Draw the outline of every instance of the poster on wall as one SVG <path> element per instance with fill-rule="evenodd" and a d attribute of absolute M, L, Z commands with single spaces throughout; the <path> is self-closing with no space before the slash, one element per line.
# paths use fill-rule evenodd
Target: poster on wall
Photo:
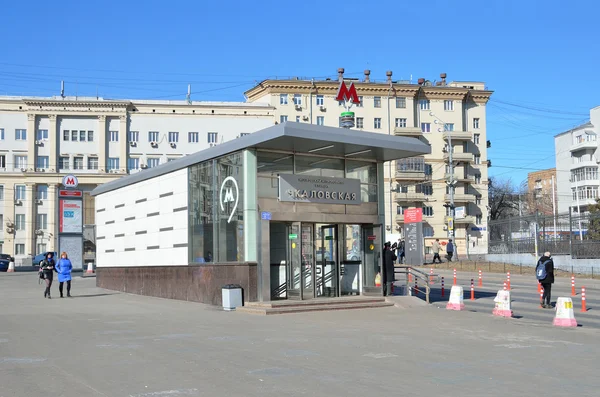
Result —
<path fill-rule="evenodd" d="M 60 200 L 59 218 L 60 216 L 59 229 L 59 233 L 76 233 L 80 234 L 83 233 L 82 210 L 82 200 Z"/>
<path fill-rule="evenodd" d="M 59 256 L 62 252 L 66 252 L 72 264 L 74 270 L 83 270 L 83 236 L 59 236 Z"/>

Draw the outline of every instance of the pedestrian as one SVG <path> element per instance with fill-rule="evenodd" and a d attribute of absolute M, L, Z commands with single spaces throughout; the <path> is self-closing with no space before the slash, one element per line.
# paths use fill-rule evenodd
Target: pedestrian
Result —
<path fill-rule="evenodd" d="M 439 239 L 436 239 L 433 244 L 432 247 L 433 254 L 434 254 L 432 263 L 435 263 L 436 259 L 440 262 L 438 263 L 442 263 L 441 258 L 439 254 L 441 248 L 440 244 Z"/>
<path fill-rule="evenodd" d="M 392 295 L 392 285 L 395 279 L 394 270 L 394 262 L 397 258 L 391 248 L 391 243 L 387 241 L 384 245 L 383 260 L 384 269 L 383 274 L 383 290 L 384 296 Z"/>
<path fill-rule="evenodd" d="M 549 309 L 553 308 L 551 304 L 551 288 L 554 281 L 554 265 L 551 256 L 550 252 L 545 252 L 543 256 L 539 259 L 536 268 L 536 276 L 542 286 L 543 290 L 542 302 L 542 307 Z"/>
<path fill-rule="evenodd" d="M 56 265 L 56 269 L 58 274 L 59 287 L 60 297 L 63 298 L 63 285 L 65 281 L 67 284 L 67 297 L 71 297 L 70 290 L 71 292 L 71 284 L 72 276 L 71 278 L 72 264 L 70 260 L 69 260 L 66 252 L 62 252 L 61 257 L 58 261 Z"/>
<path fill-rule="evenodd" d="M 405 253 L 405 243 L 404 239 L 399 239 L 397 247 L 397 252 L 398 262 L 399 264 L 403 264 L 404 263 Z"/>
<path fill-rule="evenodd" d="M 48 253 L 46 258 L 42 261 L 41 270 L 43 277 L 45 281 L 46 287 L 44 294 L 44 298 L 51 299 L 50 291 L 53 279 L 53 273 L 55 270 L 55 262 L 52 253 Z"/>
<path fill-rule="evenodd" d="M 454 252 L 454 246 L 451 238 L 449 241 L 446 247 L 447 256 L 449 263 L 450 261 L 451 263 Z"/>

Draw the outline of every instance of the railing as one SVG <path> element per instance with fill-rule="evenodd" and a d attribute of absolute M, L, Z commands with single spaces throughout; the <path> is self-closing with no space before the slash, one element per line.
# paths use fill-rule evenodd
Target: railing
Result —
<path fill-rule="evenodd" d="M 409 280 L 409 275 L 413 277 L 417 280 L 421 280 L 425 286 L 425 290 L 426 302 L 430 304 L 430 294 L 431 290 L 430 285 L 432 276 L 437 283 L 439 276 L 438 274 L 428 274 L 411 266 L 395 266 L 394 269 L 395 274 L 404 274 L 406 279 L 406 290 L 407 294 L 411 286 Z"/>

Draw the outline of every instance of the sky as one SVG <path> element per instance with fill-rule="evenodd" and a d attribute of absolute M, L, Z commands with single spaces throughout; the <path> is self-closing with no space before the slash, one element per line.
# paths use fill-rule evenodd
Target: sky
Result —
<path fill-rule="evenodd" d="M 393 79 L 426 78 L 433 81 L 444 71 L 449 80 L 482 81 L 494 92 L 488 106 L 488 138 L 492 144 L 487 156 L 492 160 L 490 175 L 519 184 L 534 170 L 554 167 L 554 135 L 588 121 L 590 108 L 600 106 L 600 78 L 597 74 L 600 54 L 600 29 L 596 26 L 600 3 L 592 0 L 555 1 L 521 0 L 469 0 L 409 2 L 400 0 L 346 1 L 268 1 L 240 2 L 225 0 L 215 2 L 193 1 L 61 1 L 52 2 L 33 0 L 25 2 L 12 2 L 2 8 L 0 59 L 0 95 L 59 95 L 61 79 L 66 82 L 66 95 L 145 99 L 185 99 L 188 84 L 192 85 L 192 100 L 244 101 L 243 92 L 265 78 L 284 78 L 294 76 L 313 78 L 335 77 L 338 67 L 345 67 L 347 77 L 363 77 L 363 69 L 371 69 L 371 79 L 384 80 L 386 70 L 393 70 Z"/>

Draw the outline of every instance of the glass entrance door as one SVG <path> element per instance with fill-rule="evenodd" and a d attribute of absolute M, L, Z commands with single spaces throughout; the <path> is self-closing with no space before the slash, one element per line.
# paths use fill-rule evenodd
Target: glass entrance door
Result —
<path fill-rule="evenodd" d="M 288 225 L 287 229 L 287 295 L 288 299 L 302 299 L 301 290 L 301 274 L 302 270 L 301 249 L 299 242 L 300 228 L 300 223 L 296 222 Z"/>
<path fill-rule="evenodd" d="M 339 296 L 339 274 L 338 235 L 338 225 L 317 225 L 320 239 L 316 239 L 317 244 L 316 251 L 316 284 L 318 297 L 335 297 Z"/>
<path fill-rule="evenodd" d="M 381 272 L 383 271 L 381 254 L 383 245 L 382 237 L 381 226 L 377 225 L 367 225 L 363 227 L 363 237 L 362 241 L 364 256 L 363 270 L 364 272 L 364 284 L 363 289 L 366 294 L 382 294 L 382 289 L 381 285 L 382 277 Z"/>
<path fill-rule="evenodd" d="M 314 273 L 315 264 L 314 255 L 314 225 L 303 223 L 301 227 L 301 244 L 302 266 L 301 274 L 302 282 L 302 289 L 301 293 L 302 299 L 312 299 L 314 296 Z"/>

